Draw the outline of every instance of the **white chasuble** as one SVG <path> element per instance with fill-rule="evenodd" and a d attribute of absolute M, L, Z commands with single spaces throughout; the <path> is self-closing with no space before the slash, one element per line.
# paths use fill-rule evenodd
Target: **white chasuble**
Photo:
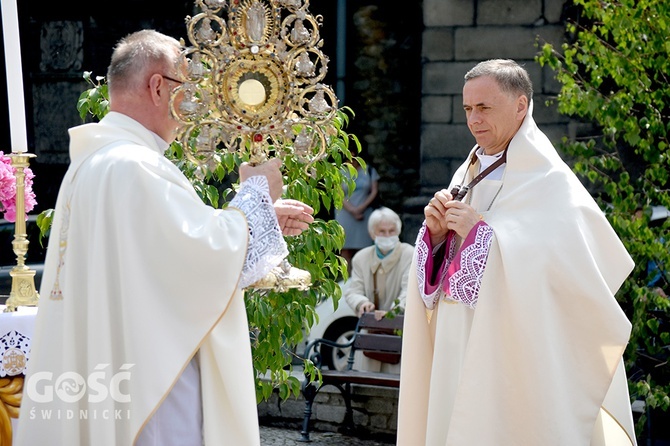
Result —
<path fill-rule="evenodd" d="M 247 253 L 249 234 L 246 218 L 239 210 L 217 210 L 205 205 L 181 172 L 165 156 L 155 136 L 135 121 L 117 113 L 109 113 L 99 124 L 89 124 L 71 129 L 71 164 L 60 189 L 47 255 L 33 345 L 26 380 L 16 445 L 115 446 L 133 445 L 143 427 L 154 414 L 194 356 L 198 353 L 202 396 L 203 437 L 206 445 L 259 445 L 259 436 L 249 336 L 243 294 L 238 285 Z"/>
<path fill-rule="evenodd" d="M 636 445 L 622 356 L 632 327 L 614 296 L 634 264 L 600 209 L 532 119 L 532 107 L 510 145 L 501 187 L 472 188 L 472 203 L 494 232 L 475 308 L 440 298 L 432 312 L 427 311 L 420 294 L 415 267 L 411 270 L 403 334 L 398 436 L 398 446 L 569 446 Z M 470 156 L 456 173 L 450 187 L 463 180 Z"/>

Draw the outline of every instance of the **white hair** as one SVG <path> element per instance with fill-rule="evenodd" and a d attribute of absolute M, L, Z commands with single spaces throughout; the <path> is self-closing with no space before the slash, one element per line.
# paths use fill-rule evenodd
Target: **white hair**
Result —
<path fill-rule="evenodd" d="M 389 222 L 394 224 L 397 230 L 397 233 L 400 234 L 402 227 L 402 223 L 400 218 L 398 214 L 389 208 L 385 207 L 380 207 L 372 212 L 369 218 L 368 223 L 368 231 L 371 237 L 374 239 L 377 226 L 383 222 Z"/>

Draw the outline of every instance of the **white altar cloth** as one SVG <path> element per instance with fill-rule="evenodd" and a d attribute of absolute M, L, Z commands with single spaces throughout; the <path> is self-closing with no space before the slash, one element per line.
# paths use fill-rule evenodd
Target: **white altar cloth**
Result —
<path fill-rule="evenodd" d="M 37 311 L 37 307 L 18 307 L 16 312 L 4 313 L 5 306 L 0 304 L 0 378 L 24 374 L 30 354 L 30 344 L 33 334 Z"/>
<path fill-rule="evenodd" d="M 12 442 L 13 432 L 16 428 L 18 411 L 23 384 L 23 379 L 30 355 L 31 340 L 33 336 L 37 307 L 18 307 L 15 312 L 4 313 L 5 305 L 0 305 L 0 444 L 9 446 Z"/>

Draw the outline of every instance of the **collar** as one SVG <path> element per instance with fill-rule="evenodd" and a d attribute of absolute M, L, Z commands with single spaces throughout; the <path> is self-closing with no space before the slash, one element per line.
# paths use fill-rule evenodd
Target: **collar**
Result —
<path fill-rule="evenodd" d="M 377 255 L 377 249 L 376 245 L 364 248 L 365 250 L 369 250 L 366 256 L 370 269 L 373 273 L 380 268 L 385 271 L 392 269 L 399 261 L 401 256 L 402 250 L 401 246 L 404 243 L 400 241 L 396 247 L 382 258 Z"/>
<path fill-rule="evenodd" d="M 385 254 L 382 253 L 379 248 L 375 245 L 374 244 L 376 254 L 378 259 L 383 259 L 387 257 L 392 254 L 395 250 L 395 248 L 391 250 Z"/>

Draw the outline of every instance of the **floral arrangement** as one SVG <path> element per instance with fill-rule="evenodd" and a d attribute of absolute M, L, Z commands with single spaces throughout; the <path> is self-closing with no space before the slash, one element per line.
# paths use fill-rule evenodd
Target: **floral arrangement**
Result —
<path fill-rule="evenodd" d="M 16 219 L 16 180 L 15 175 L 16 169 L 12 166 L 10 158 L 0 151 L 0 214 L 4 213 L 4 218 L 9 221 L 14 222 Z M 32 210 L 36 204 L 36 197 L 32 187 L 34 175 L 30 168 L 24 168 L 25 178 L 25 196 L 24 201 L 26 214 Z"/>

